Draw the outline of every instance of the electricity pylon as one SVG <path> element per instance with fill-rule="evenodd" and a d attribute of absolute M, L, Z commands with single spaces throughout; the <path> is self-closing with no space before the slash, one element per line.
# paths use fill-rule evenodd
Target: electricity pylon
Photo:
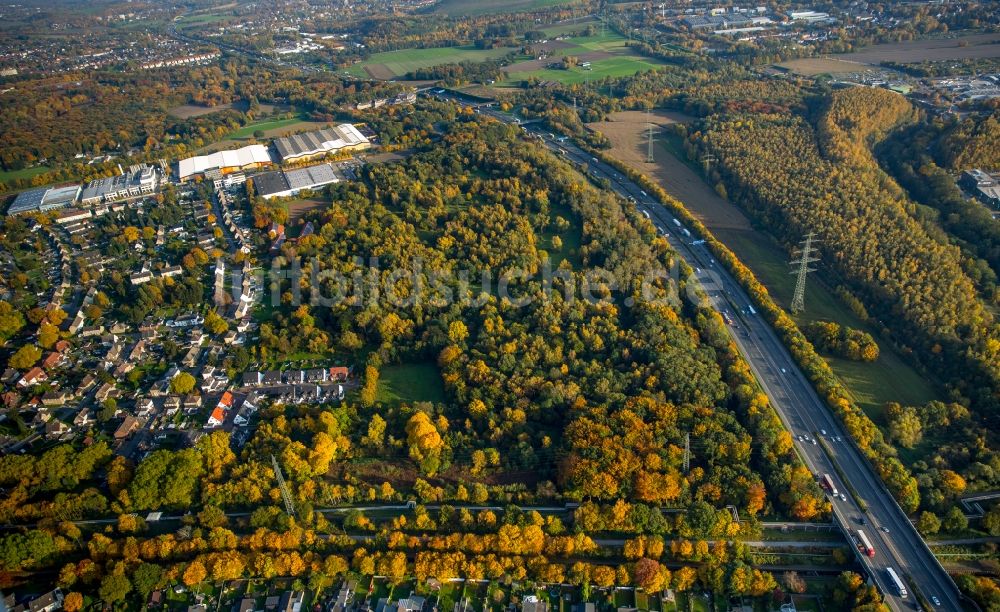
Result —
<path fill-rule="evenodd" d="M 280 466 L 275 456 L 272 454 L 271 456 L 273 468 L 283 500 L 285 505 L 286 511 L 289 516 L 295 516 L 295 509 L 293 501 L 287 487 L 281 471 Z"/>
<path fill-rule="evenodd" d="M 717 158 L 711 155 L 706 155 L 701 158 L 701 161 L 704 167 L 704 171 L 707 176 L 709 168 L 711 163 L 717 161 Z"/>
<path fill-rule="evenodd" d="M 683 462 L 683 470 L 686 474 L 689 470 L 690 466 L 690 433 L 688 432 L 685 436 L 685 444 Z"/>
<path fill-rule="evenodd" d="M 819 261 L 819 257 L 811 257 L 815 251 L 813 247 L 814 242 L 819 242 L 815 237 L 815 233 L 809 232 L 801 243 L 802 245 L 798 258 L 791 261 L 790 265 L 797 265 L 798 269 L 790 272 L 797 275 L 797 281 L 791 306 L 792 312 L 797 314 L 804 310 L 804 303 L 806 279 L 809 272 L 815 271 L 815 269 L 810 267 L 811 263 Z"/>
<path fill-rule="evenodd" d="M 650 114 L 647 110 L 648 137 L 647 163 L 654 163 L 654 147 L 653 145 L 654 141 L 654 126 L 651 120 Z"/>

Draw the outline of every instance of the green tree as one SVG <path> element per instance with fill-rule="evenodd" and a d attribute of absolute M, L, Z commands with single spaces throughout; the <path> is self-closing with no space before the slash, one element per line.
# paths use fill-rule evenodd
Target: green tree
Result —
<path fill-rule="evenodd" d="M 218 314 L 213 309 L 205 316 L 204 326 L 210 333 L 216 335 L 224 333 L 229 329 L 228 323 Z"/>
<path fill-rule="evenodd" d="M 902 446 L 906 448 L 912 448 L 922 441 L 922 424 L 919 416 L 913 408 L 905 408 L 897 417 L 891 420 L 890 425 L 890 435 Z"/>
<path fill-rule="evenodd" d="M 132 589 L 131 582 L 123 575 L 115 574 L 111 574 L 104 577 L 99 588 L 99 595 L 102 601 L 113 604 L 124 600 Z"/>
<path fill-rule="evenodd" d="M 10 358 L 8 364 L 11 368 L 22 370 L 27 370 L 36 364 L 41 357 L 43 351 L 34 345 L 26 344 L 16 351 Z"/>
<path fill-rule="evenodd" d="M 152 592 L 159 586 L 162 576 L 162 569 L 158 565 L 150 563 L 142 563 L 137 566 L 133 572 L 132 579 L 135 589 L 141 596 L 143 601 L 147 600 Z"/>
<path fill-rule="evenodd" d="M 955 533 L 965 531 L 968 527 L 968 520 L 959 507 L 953 506 L 948 511 L 942 524 L 942 526 L 945 531 Z"/>
<path fill-rule="evenodd" d="M 0 344 L 5 343 L 26 325 L 25 317 L 20 311 L 16 309 L 9 303 L 5 301 L 0 301 Z"/>
<path fill-rule="evenodd" d="M 917 523 L 918 530 L 925 536 L 935 534 L 941 529 L 941 521 L 934 513 L 927 511 L 923 511 L 919 516 Z"/>
<path fill-rule="evenodd" d="M 186 372 L 180 372 L 170 381 L 170 389 L 172 393 L 179 394 L 181 395 L 190 393 L 194 389 L 196 382 L 194 376 Z"/>

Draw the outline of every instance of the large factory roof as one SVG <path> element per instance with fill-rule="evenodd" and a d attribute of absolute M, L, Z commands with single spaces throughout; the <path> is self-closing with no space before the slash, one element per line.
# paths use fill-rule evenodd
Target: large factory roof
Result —
<path fill-rule="evenodd" d="M 182 180 L 196 174 L 202 173 L 208 170 L 224 168 L 243 168 L 255 164 L 265 164 L 270 163 L 271 159 L 266 147 L 262 145 L 257 144 L 245 146 L 239 149 L 220 151 L 209 155 L 193 157 L 179 161 L 179 175 Z"/>
<path fill-rule="evenodd" d="M 335 127 L 276 139 L 273 144 L 282 160 L 315 155 L 338 150 L 343 148 L 369 144 L 368 140 L 354 125 L 345 123 Z"/>

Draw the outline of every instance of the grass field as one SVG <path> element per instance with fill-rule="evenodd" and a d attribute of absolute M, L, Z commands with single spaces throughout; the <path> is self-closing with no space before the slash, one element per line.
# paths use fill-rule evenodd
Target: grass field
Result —
<path fill-rule="evenodd" d="M 326 127 L 327 123 L 306 120 L 300 117 L 286 119 L 266 120 L 253 123 L 238 129 L 228 135 L 223 140 L 204 146 L 195 152 L 200 155 L 206 154 L 221 150 L 245 146 L 257 129 L 264 132 L 263 138 L 274 138 L 284 136 L 296 132 L 320 129 Z"/>
<path fill-rule="evenodd" d="M 364 61 L 353 65 L 348 71 L 352 75 L 363 78 L 373 77 L 380 78 L 390 78 L 399 77 L 419 68 L 426 68 L 438 65 L 467 61 L 478 62 L 505 55 L 514 49 L 505 47 L 492 49 L 477 49 L 472 46 L 461 46 L 420 49 L 406 49 L 376 53 Z"/>
<path fill-rule="evenodd" d="M 18 170 L 4 171 L 0 169 L 0 182 L 29 178 L 42 174 L 51 170 L 51 168 L 46 166 L 37 166 Z"/>
<path fill-rule="evenodd" d="M 437 366 L 431 362 L 387 366 L 381 369 L 378 386 L 377 401 L 391 405 L 421 401 L 441 402 L 445 400 L 443 383 Z"/>
<path fill-rule="evenodd" d="M 557 47 L 552 49 L 550 56 L 544 60 L 531 60 L 510 65 L 505 70 L 508 74 L 508 82 L 515 82 L 531 78 L 547 81 L 555 81 L 567 84 L 581 83 L 590 80 L 597 80 L 607 77 L 619 77 L 652 70 L 662 65 L 656 60 L 633 53 L 627 46 L 627 39 L 611 31 L 597 36 L 568 38 Z M 589 68 L 577 67 L 566 70 L 547 68 L 547 64 L 558 63 L 563 56 L 573 56 L 578 58 L 581 63 L 590 62 Z"/>
<path fill-rule="evenodd" d="M 566 23 L 562 23 L 544 27 L 542 30 L 547 36 L 554 37 L 578 32 L 592 25 L 598 26 L 600 22 L 590 19 L 585 19 Z"/>
<path fill-rule="evenodd" d="M 490 0 L 441 0 L 433 10 L 438 13 L 443 13 L 452 17 L 475 16 L 490 14 L 530 11 L 563 4 L 571 4 L 566 0 L 506 0 L 502 2 L 497 2 Z"/>
<path fill-rule="evenodd" d="M 255 131 L 260 130 L 265 132 L 281 128 L 287 128 L 296 124 L 306 121 L 304 117 L 300 116 L 284 119 L 276 119 L 254 122 L 243 127 L 229 134 L 226 138 L 235 139 L 242 139 L 251 137 Z"/>

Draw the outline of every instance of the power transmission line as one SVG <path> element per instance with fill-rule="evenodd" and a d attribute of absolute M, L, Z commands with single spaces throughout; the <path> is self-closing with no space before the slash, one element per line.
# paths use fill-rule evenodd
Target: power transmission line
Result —
<path fill-rule="evenodd" d="M 811 257 L 815 251 L 813 244 L 820 241 L 815 238 L 815 233 L 809 232 L 801 243 L 802 245 L 799 257 L 790 262 L 791 265 L 797 265 L 798 269 L 790 273 L 797 274 L 797 281 L 791 307 L 792 312 L 797 314 L 804 310 L 804 305 L 806 278 L 809 273 L 816 270 L 810 267 L 811 263 L 819 261 L 819 257 Z"/>
<path fill-rule="evenodd" d="M 287 487 L 281 471 L 280 466 L 275 456 L 272 453 L 271 458 L 273 468 L 283 500 L 285 505 L 286 511 L 289 516 L 295 516 L 295 511 L 294 504 Z"/>
<path fill-rule="evenodd" d="M 691 450 L 690 449 L 690 434 L 689 432 L 685 434 L 685 443 L 683 463 L 683 470 L 686 474 L 689 471 L 690 467 Z"/>

